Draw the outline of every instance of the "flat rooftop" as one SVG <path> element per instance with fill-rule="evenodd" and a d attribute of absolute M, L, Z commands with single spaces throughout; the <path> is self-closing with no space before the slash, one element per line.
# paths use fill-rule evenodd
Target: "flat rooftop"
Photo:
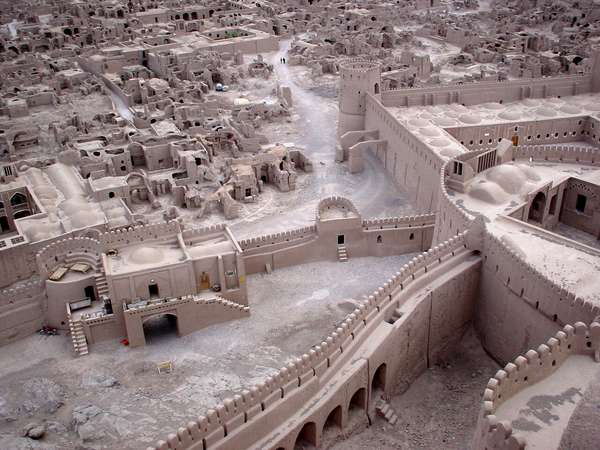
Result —
<path fill-rule="evenodd" d="M 600 251 L 596 248 L 584 248 L 590 244 L 584 241 L 582 246 L 564 239 L 559 235 L 518 220 L 505 219 L 506 215 L 527 201 L 527 194 L 551 183 L 556 186 L 572 176 L 596 184 L 600 184 L 600 168 L 573 164 L 560 164 L 548 162 L 532 162 L 518 161 L 495 166 L 476 175 L 467 185 L 464 193 L 449 191 L 450 199 L 471 215 L 482 214 L 488 221 L 487 226 L 488 230 L 520 253 L 525 260 L 547 276 L 579 296 L 600 305 L 600 279 L 597 274 L 600 263 Z"/>
<path fill-rule="evenodd" d="M 600 93 L 593 94 L 589 93 L 569 97 L 537 99 L 526 99 L 517 102 L 501 103 L 493 102 L 469 106 L 464 106 L 458 103 L 429 106 L 397 107 L 386 107 L 395 117 L 431 149 L 442 157 L 451 158 L 465 152 L 466 148 L 445 130 L 450 128 L 480 126 L 495 124 L 536 121 L 584 116 L 600 117 Z"/>

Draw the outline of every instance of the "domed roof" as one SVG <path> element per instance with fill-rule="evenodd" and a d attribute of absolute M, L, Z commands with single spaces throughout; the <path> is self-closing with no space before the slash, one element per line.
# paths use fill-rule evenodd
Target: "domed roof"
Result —
<path fill-rule="evenodd" d="M 565 105 L 560 108 L 560 110 L 563 112 L 569 114 L 577 114 L 581 112 L 581 109 L 578 107 L 574 105 Z"/>
<path fill-rule="evenodd" d="M 456 122 L 452 119 L 448 117 L 440 117 L 433 120 L 433 122 L 437 125 L 441 127 L 445 127 L 454 126 L 456 125 Z"/>
<path fill-rule="evenodd" d="M 499 114 L 499 117 L 506 120 L 516 120 L 520 119 L 521 115 L 521 114 L 518 110 L 514 109 L 510 109 L 505 111 L 504 111 Z"/>
<path fill-rule="evenodd" d="M 552 117 L 557 115 L 556 111 L 547 107 L 542 107 L 540 108 L 539 108 L 535 111 L 537 115 L 547 117 Z"/>
<path fill-rule="evenodd" d="M 468 192 L 470 196 L 481 201 L 492 204 L 499 204 L 503 203 L 509 199 L 509 195 L 497 184 L 493 182 L 488 182 L 483 180 L 470 187 Z"/>
<path fill-rule="evenodd" d="M 428 144 L 434 147 L 445 147 L 450 145 L 450 141 L 447 139 L 443 137 L 439 137 L 439 138 L 432 139 Z"/>
<path fill-rule="evenodd" d="M 533 181 L 539 181 L 542 179 L 541 178 L 537 172 L 531 167 L 525 164 L 520 163 L 522 164 L 515 164 L 516 168 L 517 166 L 521 172 L 524 173 L 528 180 Z"/>
<path fill-rule="evenodd" d="M 439 151 L 439 155 L 450 158 L 457 156 L 461 152 L 454 148 L 444 148 Z"/>
<path fill-rule="evenodd" d="M 467 108 L 457 103 L 453 103 L 453 104 L 448 105 L 448 110 L 453 111 L 460 113 L 464 112 L 466 109 Z"/>
<path fill-rule="evenodd" d="M 494 182 L 505 191 L 512 194 L 518 193 L 523 185 L 527 182 L 527 176 L 520 168 L 510 164 L 503 164 L 489 169 L 485 173 L 486 178 L 490 181 Z"/>
<path fill-rule="evenodd" d="M 153 247 L 140 247 L 132 252 L 129 259 L 135 263 L 141 264 L 145 264 L 151 262 L 155 263 L 163 260 L 163 252 L 159 248 Z"/>
<path fill-rule="evenodd" d="M 459 118 L 460 121 L 466 124 L 476 124 L 480 122 L 481 122 L 481 118 L 473 114 L 461 114 Z"/>
<path fill-rule="evenodd" d="M 482 108 L 493 110 L 500 110 L 505 108 L 502 104 L 495 102 L 488 102 L 490 103 L 481 104 Z"/>
<path fill-rule="evenodd" d="M 431 126 L 429 127 L 420 128 L 418 131 L 420 134 L 431 137 L 439 136 L 441 134 L 440 133 L 437 128 Z"/>
<path fill-rule="evenodd" d="M 539 100 L 531 99 L 524 99 L 522 102 L 523 105 L 530 107 L 534 107 L 539 105 L 540 104 Z"/>
<path fill-rule="evenodd" d="M 429 125 L 429 121 L 424 119 L 414 118 L 416 119 L 413 119 L 409 120 L 409 124 L 416 127 L 424 127 L 428 125 Z"/>
<path fill-rule="evenodd" d="M 93 209 L 89 210 L 82 210 L 73 214 L 70 216 L 72 228 L 83 228 L 94 225 L 104 220 L 104 215 L 100 212 L 96 210 Z"/>

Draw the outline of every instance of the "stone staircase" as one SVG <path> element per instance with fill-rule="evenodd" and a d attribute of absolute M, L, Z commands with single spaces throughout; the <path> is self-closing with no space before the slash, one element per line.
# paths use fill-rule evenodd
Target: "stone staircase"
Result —
<path fill-rule="evenodd" d="M 76 262 L 82 262 L 86 263 L 90 265 L 92 270 L 95 270 L 96 274 L 94 277 L 95 279 L 98 295 L 99 299 L 103 295 L 109 296 L 108 285 L 104 274 L 102 268 L 102 262 L 88 255 L 74 254 L 76 255 L 70 255 L 65 258 L 65 263 L 70 265 Z"/>
<path fill-rule="evenodd" d="M 74 349 L 78 356 L 86 355 L 89 353 L 88 348 L 87 342 L 83 328 L 83 323 L 79 320 L 74 321 L 69 317 L 69 325 Z"/>
<path fill-rule="evenodd" d="M 338 260 L 341 262 L 346 262 L 348 261 L 348 257 L 347 252 L 345 245 L 338 245 Z"/>
<path fill-rule="evenodd" d="M 250 312 L 250 308 L 249 307 L 226 299 L 218 295 L 215 295 L 215 301 L 218 303 L 222 304 L 222 305 L 233 309 L 237 309 L 241 311 L 249 313 Z"/>
<path fill-rule="evenodd" d="M 100 297 L 103 295 L 109 296 L 109 291 L 107 281 L 105 275 L 100 270 L 94 277 L 95 279 L 98 295 Z"/>
<path fill-rule="evenodd" d="M 382 417 L 388 422 L 392 425 L 395 425 L 398 420 L 398 418 L 395 412 L 391 406 L 384 399 L 380 399 L 377 403 L 375 409 L 377 414 Z"/>

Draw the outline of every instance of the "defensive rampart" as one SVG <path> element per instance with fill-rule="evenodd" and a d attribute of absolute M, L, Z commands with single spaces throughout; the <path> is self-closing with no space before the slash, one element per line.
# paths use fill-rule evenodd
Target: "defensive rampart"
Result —
<path fill-rule="evenodd" d="M 355 207 L 346 199 L 339 197 L 331 197 L 320 202 L 316 214 L 316 225 L 285 232 L 262 236 L 240 241 L 240 246 L 244 251 L 243 256 L 247 273 L 252 274 L 266 271 L 268 267 L 275 269 L 310 262 L 325 260 L 337 260 L 339 256 L 339 248 L 342 244 L 348 257 L 385 256 L 423 251 L 430 248 L 436 215 L 424 215 L 366 220 L 362 220 Z M 329 208 L 339 208 L 341 212 L 348 211 L 348 217 L 332 218 L 321 213 Z"/>
<path fill-rule="evenodd" d="M 576 95 L 592 91 L 592 74 L 544 78 L 527 80 L 523 79 L 507 81 L 487 81 L 443 86 L 419 88 L 406 88 L 384 91 L 381 95 L 383 104 L 387 106 L 399 107 L 422 106 L 456 103 L 463 104 L 467 106 L 490 102 L 496 102 L 505 103 L 519 101 L 528 98 L 541 98 Z"/>
<path fill-rule="evenodd" d="M 535 350 L 531 349 L 511 362 L 507 363 L 503 370 L 499 370 L 494 377 L 489 380 L 483 396 L 483 402 L 476 431 L 474 436 L 473 449 L 478 450 L 503 450 L 522 449 L 526 448 L 526 442 L 524 438 L 513 433 L 510 423 L 500 420 L 494 415 L 500 405 L 522 390 L 552 375 L 565 361 L 570 356 L 576 354 L 594 356 L 598 362 L 600 347 L 600 323 L 592 323 L 589 327 L 580 321 L 573 325 L 566 325 L 543 344 Z"/>
<path fill-rule="evenodd" d="M 566 324 L 580 322 L 591 323 L 600 313 L 600 308 L 576 296 L 559 285 L 557 281 L 549 279 L 525 259 L 521 253 L 502 240 L 487 233 L 484 239 L 484 259 L 481 277 L 480 294 L 477 317 L 475 323 L 483 345 L 490 354 L 500 361 L 509 361 L 514 355 L 525 351 L 536 342 L 543 341 L 547 335 L 552 335 Z M 518 322 L 513 319 L 519 317 Z"/>
<path fill-rule="evenodd" d="M 318 446 L 327 419 L 332 411 L 339 411 L 339 423 L 344 426 L 354 407 L 366 418 L 368 406 L 382 392 L 391 392 L 397 378 L 405 384 L 411 381 L 436 358 L 440 351 L 460 336 L 469 321 L 478 281 L 479 258 L 466 249 L 464 236 L 460 235 L 416 257 L 351 313 L 332 334 L 264 382 L 225 401 L 157 444 L 155 449 L 201 449 L 205 450 L 233 448 L 292 449 L 298 437 Z M 428 295 L 417 295 L 427 290 Z"/>

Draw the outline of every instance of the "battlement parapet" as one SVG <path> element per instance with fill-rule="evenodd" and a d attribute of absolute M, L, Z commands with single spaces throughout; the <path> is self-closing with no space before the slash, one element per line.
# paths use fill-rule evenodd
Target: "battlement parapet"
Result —
<path fill-rule="evenodd" d="M 181 450 L 191 448 L 194 443 L 204 440 L 209 440 L 214 444 L 226 438 L 227 434 L 249 422 L 257 415 L 270 409 L 275 403 L 286 400 L 289 395 L 315 377 L 325 373 L 337 357 L 354 341 L 361 338 L 367 323 L 381 319 L 384 303 L 390 298 L 392 291 L 401 290 L 418 277 L 446 260 L 455 256 L 458 251 L 466 248 L 465 240 L 466 232 L 442 243 L 414 258 L 365 300 L 361 301 L 356 309 L 345 318 L 336 329 L 316 345 L 264 381 L 225 400 L 219 405 L 169 435 L 165 441 L 158 441 L 155 447 L 149 447 L 148 450 Z"/>
<path fill-rule="evenodd" d="M 569 356 L 577 354 L 593 356 L 596 362 L 600 362 L 600 323 L 592 322 L 589 326 L 582 322 L 577 322 L 573 325 L 566 325 L 545 343 L 540 345 L 537 349 L 531 349 L 508 363 L 489 380 L 484 392 L 476 440 L 475 448 L 490 448 L 486 443 L 495 442 L 494 449 L 524 449 L 526 445 L 524 438 L 514 434 L 510 424 L 506 421 L 499 421 L 495 413 L 501 404 L 515 395 L 522 390 L 550 376 L 557 371 Z"/>
<path fill-rule="evenodd" d="M 315 225 L 304 227 L 298 229 L 250 238 L 239 241 L 240 247 L 244 250 L 270 245 L 274 245 L 279 243 L 302 239 L 306 237 L 316 237 L 317 230 Z"/>
<path fill-rule="evenodd" d="M 519 146 L 514 149 L 514 160 L 525 160 L 570 163 L 582 164 L 600 166 L 600 150 L 596 148 L 587 147 L 575 145 L 565 145 L 557 144 L 555 145 Z"/>
<path fill-rule="evenodd" d="M 524 259 L 517 249 L 512 248 L 508 243 L 490 233 L 486 233 L 484 240 L 484 246 L 486 255 L 484 266 L 508 288 L 515 295 L 543 314 L 549 319 L 555 322 L 564 324 L 582 321 L 590 322 L 600 314 L 600 307 L 580 297 L 562 287 Z"/>
<path fill-rule="evenodd" d="M 330 196 L 332 197 L 327 197 L 320 200 L 317 206 L 316 213 L 316 220 L 320 221 L 322 216 L 322 212 L 333 207 L 350 211 L 360 217 L 360 214 L 358 210 L 351 200 L 341 196 Z"/>
<path fill-rule="evenodd" d="M 175 236 L 181 232 L 181 227 L 178 221 L 170 221 L 165 223 L 146 225 L 138 225 L 134 227 L 119 229 L 107 232 L 101 234 L 99 240 L 105 251 L 114 248 L 120 247 L 134 243 L 156 240 Z"/>
<path fill-rule="evenodd" d="M 435 214 L 422 214 L 424 215 L 404 216 L 388 218 L 384 218 L 366 219 L 361 222 L 364 229 L 375 228 L 373 229 L 382 228 L 395 228 L 408 227 L 434 225 L 436 216 Z"/>
<path fill-rule="evenodd" d="M 102 251 L 102 247 L 99 241 L 95 239 L 87 237 L 72 237 L 58 240 L 44 247 L 37 252 L 36 257 L 36 261 L 40 275 L 45 278 L 52 269 L 59 263 L 64 261 L 64 259 L 72 255 L 82 255 L 87 260 L 95 264 L 100 261 L 100 255 Z"/>

